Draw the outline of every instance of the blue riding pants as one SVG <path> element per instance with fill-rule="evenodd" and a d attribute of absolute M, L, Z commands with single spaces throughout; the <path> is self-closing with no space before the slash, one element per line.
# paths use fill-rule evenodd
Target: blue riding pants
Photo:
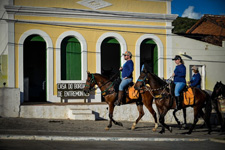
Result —
<path fill-rule="evenodd" d="M 119 86 L 119 91 L 123 91 L 126 86 L 130 83 L 132 82 L 132 78 L 123 79 L 125 78 L 123 78 Z"/>
<path fill-rule="evenodd" d="M 180 92 L 183 90 L 186 85 L 186 83 L 182 82 L 174 82 L 175 86 L 175 96 L 180 96 Z"/>

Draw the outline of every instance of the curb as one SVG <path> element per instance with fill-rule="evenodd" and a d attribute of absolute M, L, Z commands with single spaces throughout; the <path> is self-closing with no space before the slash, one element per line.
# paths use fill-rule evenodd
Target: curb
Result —
<path fill-rule="evenodd" d="M 210 141 L 221 143 L 224 143 L 225 145 L 225 140 L 212 138 L 211 137 Z"/>
<path fill-rule="evenodd" d="M 26 140 L 47 141 L 120 141 L 124 142 L 129 141 L 156 141 L 161 142 L 165 141 L 169 142 L 174 141 L 180 141 L 193 142 L 208 141 L 209 139 L 188 138 L 144 138 L 136 137 L 132 138 L 126 137 L 88 137 L 70 136 L 48 136 L 30 135 L 0 135 L 0 140 Z"/>

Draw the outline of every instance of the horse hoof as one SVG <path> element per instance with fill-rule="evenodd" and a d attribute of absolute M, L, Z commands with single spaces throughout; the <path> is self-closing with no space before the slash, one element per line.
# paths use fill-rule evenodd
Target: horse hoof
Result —
<path fill-rule="evenodd" d="M 106 127 L 105 130 L 107 131 L 111 128 L 108 127 Z"/>
<path fill-rule="evenodd" d="M 118 125 L 123 127 L 123 124 L 119 122 Z"/>
<path fill-rule="evenodd" d="M 172 132 L 172 127 L 169 127 L 169 130 L 171 134 Z"/>
<path fill-rule="evenodd" d="M 155 131 L 158 129 L 154 128 L 152 130 L 153 132 L 157 132 Z"/>
<path fill-rule="evenodd" d="M 135 128 L 137 127 L 133 126 L 132 125 L 131 130 L 135 130 Z"/>
<path fill-rule="evenodd" d="M 161 131 L 158 133 L 162 134 L 166 132 L 165 131 Z"/>
<path fill-rule="evenodd" d="M 185 135 L 190 135 L 192 133 L 190 132 L 185 132 L 181 134 Z"/>

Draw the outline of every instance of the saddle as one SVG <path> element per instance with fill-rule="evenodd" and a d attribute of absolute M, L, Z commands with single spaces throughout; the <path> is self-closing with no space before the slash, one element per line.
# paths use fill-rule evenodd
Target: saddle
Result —
<path fill-rule="evenodd" d="M 192 88 L 186 86 L 181 92 L 180 94 L 181 94 L 182 99 L 184 103 L 184 105 L 189 106 L 193 106 L 195 102 L 194 96 Z M 175 87 L 175 85 L 172 81 L 170 84 L 169 92 L 173 98 L 174 97 L 175 97 L 174 93 Z"/>

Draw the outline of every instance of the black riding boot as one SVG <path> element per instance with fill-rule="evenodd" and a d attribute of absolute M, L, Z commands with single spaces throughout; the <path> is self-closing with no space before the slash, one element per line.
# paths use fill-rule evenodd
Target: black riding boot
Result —
<path fill-rule="evenodd" d="M 123 91 L 119 91 L 118 96 L 118 100 L 113 104 L 119 106 L 120 106 L 123 98 L 123 94 L 124 92 Z"/>
<path fill-rule="evenodd" d="M 182 108 L 181 104 L 181 100 L 180 96 L 177 96 L 175 97 L 176 101 L 176 109 L 179 110 Z"/>

